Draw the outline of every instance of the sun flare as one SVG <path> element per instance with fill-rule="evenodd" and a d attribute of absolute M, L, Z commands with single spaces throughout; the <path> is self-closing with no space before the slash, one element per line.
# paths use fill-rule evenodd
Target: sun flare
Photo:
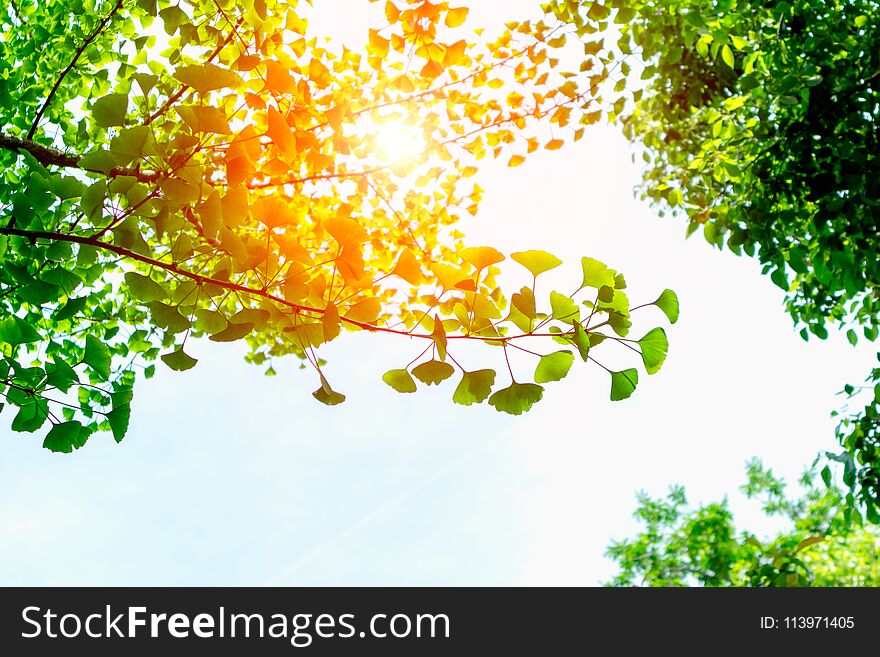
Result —
<path fill-rule="evenodd" d="M 381 161 L 396 164 L 401 164 L 409 161 L 421 155 L 426 149 L 427 145 L 422 133 L 418 128 L 408 125 L 403 120 L 392 119 L 371 125 L 372 140 L 377 158 Z"/>

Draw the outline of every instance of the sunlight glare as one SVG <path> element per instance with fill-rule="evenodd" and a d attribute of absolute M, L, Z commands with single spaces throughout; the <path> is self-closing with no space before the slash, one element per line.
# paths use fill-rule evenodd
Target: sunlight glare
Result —
<path fill-rule="evenodd" d="M 427 148 L 422 132 L 414 126 L 407 125 L 404 121 L 392 119 L 375 124 L 371 130 L 376 156 L 382 161 L 394 164 L 403 163 L 414 159 L 421 155 Z"/>

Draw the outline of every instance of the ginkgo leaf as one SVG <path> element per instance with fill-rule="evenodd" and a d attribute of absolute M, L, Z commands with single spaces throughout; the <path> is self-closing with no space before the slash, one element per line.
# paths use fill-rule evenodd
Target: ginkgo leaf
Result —
<path fill-rule="evenodd" d="M 635 390 L 638 384 L 638 370 L 631 368 L 623 371 L 611 373 L 612 380 L 611 397 L 611 401 L 619 401 L 629 398 Z"/>
<path fill-rule="evenodd" d="M 679 317 L 679 303 L 678 298 L 675 292 L 669 289 L 667 289 L 662 292 L 660 296 L 653 304 L 659 308 L 667 317 L 672 324 L 676 323 Z"/>
<path fill-rule="evenodd" d="M 128 106 L 128 96 L 125 94 L 111 94 L 96 100 L 92 106 L 92 115 L 97 125 L 104 127 L 111 127 L 120 126 L 124 124 Z"/>
<path fill-rule="evenodd" d="M 90 334 L 86 336 L 86 340 L 85 349 L 82 362 L 90 366 L 102 379 L 108 379 L 111 369 L 112 356 L 108 346 L 95 336 Z"/>
<path fill-rule="evenodd" d="M 414 393 L 417 389 L 417 385 L 407 369 L 395 369 L 385 373 L 382 378 L 384 382 L 398 392 L 403 393 Z"/>
<path fill-rule="evenodd" d="M 438 360 L 432 360 L 421 364 L 413 369 L 412 374 L 419 380 L 428 385 L 436 385 L 449 378 L 453 375 L 455 370 L 452 365 Z"/>
<path fill-rule="evenodd" d="M 204 95 L 211 91 L 224 88 L 238 88 L 242 83 L 242 79 L 237 74 L 230 70 L 211 63 L 206 63 L 195 65 L 185 66 L 177 69 L 173 75 L 176 79 L 196 90 L 200 95 Z"/>
<path fill-rule="evenodd" d="M 413 285 L 420 285 L 424 280 L 424 276 L 420 266 L 417 260 L 409 248 L 404 248 L 400 254 L 393 270 L 392 274 L 398 276 Z"/>
<path fill-rule="evenodd" d="M 440 315 L 435 315 L 432 336 L 440 361 L 445 361 L 447 354 L 447 334 L 443 323 L 439 316 Z"/>
<path fill-rule="evenodd" d="M 485 369 L 472 372 L 465 372 L 453 395 L 453 402 L 467 406 L 483 402 L 488 398 L 491 393 L 491 389 L 494 383 L 496 372 L 490 369 Z"/>
<path fill-rule="evenodd" d="M 19 318 L 13 315 L 0 320 L 0 342 L 8 344 L 14 347 L 23 344 L 35 342 L 41 339 L 40 335 L 31 325 Z"/>
<path fill-rule="evenodd" d="M 552 315 L 554 319 L 562 320 L 567 322 L 574 321 L 578 321 L 580 317 L 580 308 L 570 297 L 554 291 L 550 296 L 550 300 L 552 311 Z"/>
<path fill-rule="evenodd" d="M 333 406 L 341 404 L 346 400 L 346 396 L 333 390 L 323 373 L 319 373 L 321 385 L 317 390 L 312 393 L 313 397 L 318 401 L 327 406 Z"/>
<path fill-rule="evenodd" d="M 615 273 L 603 263 L 592 258 L 586 257 L 582 259 L 583 279 L 583 287 L 601 288 L 605 286 L 615 287 Z"/>
<path fill-rule="evenodd" d="M 164 288 L 149 277 L 133 272 L 127 272 L 124 277 L 126 283 L 136 299 L 147 302 L 164 300 L 167 296 Z"/>
<path fill-rule="evenodd" d="M 534 378 L 536 383 L 544 383 L 562 380 L 569 372 L 574 362 L 574 355 L 568 351 L 558 351 L 554 353 L 542 356 L 536 368 Z"/>
<path fill-rule="evenodd" d="M 667 337 L 664 330 L 658 327 L 652 330 L 638 341 L 641 351 L 644 364 L 648 374 L 653 374 L 659 371 L 666 359 L 669 345 Z"/>
<path fill-rule="evenodd" d="M 468 262 L 480 271 L 492 265 L 502 262 L 506 257 L 495 249 L 491 247 L 470 247 L 462 250 L 461 255 L 464 260 Z"/>
<path fill-rule="evenodd" d="M 539 250 L 530 250 L 511 254 L 511 259 L 523 266 L 528 270 L 536 277 L 542 273 L 554 269 L 562 264 L 562 260 L 551 254 L 545 251 Z"/>
<path fill-rule="evenodd" d="M 236 324 L 230 323 L 225 329 L 210 336 L 209 339 L 215 342 L 232 342 L 243 338 L 249 334 L 254 328 L 254 323 L 246 323 Z"/>
<path fill-rule="evenodd" d="M 446 26 L 453 28 L 462 25 L 465 21 L 469 12 L 469 8 L 465 7 L 461 7 L 457 8 L 453 8 L 449 9 L 446 15 L 445 22 Z"/>
<path fill-rule="evenodd" d="M 359 245 L 366 241 L 368 237 L 366 231 L 361 224 L 354 220 L 346 217 L 339 217 L 329 219 L 323 222 L 324 229 L 336 240 L 341 248 L 349 244 Z"/>
<path fill-rule="evenodd" d="M 574 320 L 573 325 L 573 329 L 572 340 L 584 362 L 588 361 L 590 349 L 593 345 L 591 339 L 591 335 L 587 334 L 580 322 Z"/>
<path fill-rule="evenodd" d="M 83 446 L 88 435 L 84 430 L 83 425 L 78 421 L 69 421 L 55 424 L 49 432 L 44 440 L 43 447 L 53 452 L 64 453 L 69 453 Z"/>
<path fill-rule="evenodd" d="M 197 364 L 198 360 L 185 353 L 182 348 L 170 353 L 162 355 L 161 358 L 171 370 L 180 371 L 185 371 L 191 369 Z"/>
<path fill-rule="evenodd" d="M 382 310 L 382 305 L 380 300 L 376 298 L 369 298 L 356 303 L 345 312 L 345 317 L 348 319 L 368 324 L 372 324 L 376 322 Z"/>
<path fill-rule="evenodd" d="M 544 388 L 536 384 L 527 384 L 513 383 L 512 385 L 496 392 L 489 398 L 489 403 L 499 411 L 514 415 L 519 415 L 530 410 L 533 405 L 542 399 Z"/>

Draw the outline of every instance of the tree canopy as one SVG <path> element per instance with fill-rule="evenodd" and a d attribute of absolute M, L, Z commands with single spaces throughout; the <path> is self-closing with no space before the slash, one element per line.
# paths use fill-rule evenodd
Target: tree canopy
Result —
<path fill-rule="evenodd" d="M 747 0 L 620 0 L 603 2 L 552 2 L 554 14 L 586 33 L 601 19 L 620 25 L 613 49 L 624 63 L 635 62 L 631 75 L 623 66 L 614 90 L 620 93 L 613 116 L 637 146 L 644 165 L 643 195 L 660 210 L 687 219 L 687 235 L 700 232 L 712 246 L 757 258 L 771 281 L 786 292 L 785 306 L 804 339 L 828 337 L 830 328 L 841 329 L 853 345 L 862 340 L 874 342 L 880 333 L 880 286 L 878 123 L 880 101 L 880 3 L 873 0 L 802 0 L 755 2 Z M 832 466 L 839 463 L 853 513 L 859 505 L 872 522 L 880 522 L 880 368 L 871 363 L 865 383 L 845 386 L 850 406 L 835 412 L 842 418 L 837 432 L 842 451 L 828 455 Z"/>
<path fill-rule="evenodd" d="M 403 394 L 459 375 L 452 401 L 466 405 L 487 402 L 500 411 L 520 415 L 541 399 L 546 384 L 564 378 L 577 359 L 608 369 L 612 401 L 631 396 L 643 371 L 653 375 L 666 359 L 669 342 L 659 326 L 630 338 L 634 310 L 653 304 L 675 323 L 679 302 L 671 290 L 631 307 L 622 273 L 585 256 L 581 275 L 562 293 L 537 286 L 539 276 L 562 262 L 537 248 L 511 254 L 523 285 L 505 294 L 496 281 L 504 255 L 489 246 L 467 246 L 456 223 L 478 211 L 482 190 L 473 178 L 483 158 L 500 158 L 513 168 L 538 148 L 555 151 L 608 111 L 600 93 L 618 65 L 600 39 L 557 18 L 509 24 L 496 36 L 461 31 L 469 10 L 444 2 L 397 0 L 380 4 L 365 53 L 325 44 L 312 37 L 296 1 L 254 0 L 17 0 L 0 12 L 0 209 L 0 384 L 17 432 L 48 429 L 43 446 L 62 453 L 78 449 L 96 431 L 108 429 L 119 442 L 128 428 L 136 371 L 150 378 L 158 360 L 178 372 L 195 366 L 187 341 L 204 336 L 216 342 L 247 341 L 250 361 L 273 373 L 281 358 L 290 355 L 315 369 L 317 401 L 334 406 L 346 398 L 330 384 L 318 348 L 347 331 L 386 332 L 419 341 L 415 358 L 381 378 Z M 571 38 L 584 40 L 586 53 L 581 72 L 559 69 L 557 51 Z M 488 364 L 456 361 L 460 341 L 485 343 Z M 613 372 L 601 360 L 609 346 L 631 356 L 632 366 Z M 528 369 L 511 365 L 509 351 L 525 352 L 534 360 Z"/>
<path fill-rule="evenodd" d="M 875 525 L 856 526 L 845 517 L 847 506 L 844 495 L 836 488 L 828 488 L 820 482 L 815 468 L 807 471 L 800 482 L 804 491 L 797 497 L 789 496 L 785 483 L 757 460 L 748 463 L 747 482 L 742 488 L 749 498 L 760 502 L 767 517 L 779 517 L 786 520 L 788 527 L 769 539 L 737 526 L 727 500 L 692 507 L 688 504 L 685 489 L 675 485 L 666 497 L 654 499 L 643 492 L 638 495 L 639 506 L 634 515 L 644 527 L 635 537 L 613 542 L 606 553 L 617 565 L 618 571 L 608 584 L 619 586 L 765 586 L 778 587 L 801 586 L 880 586 L 880 563 L 876 557 L 880 539 Z"/>

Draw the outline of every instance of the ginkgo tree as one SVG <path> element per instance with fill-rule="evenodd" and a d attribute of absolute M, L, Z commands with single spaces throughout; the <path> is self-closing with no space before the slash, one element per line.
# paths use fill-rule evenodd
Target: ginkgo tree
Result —
<path fill-rule="evenodd" d="M 588 125 L 620 109 L 603 101 L 602 90 L 620 63 L 593 34 L 555 18 L 509 24 L 495 37 L 462 28 L 468 9 L 446 2 L 392 0 L 380 6 L 364 52 L 325 45 L 312 36 L 295 0 L 15 0 L 0 10 L 0 260 L 0 385 L 15 432 L 45 431 L 45 448 L 68 453 L 104 429 L 121 441 L 129 424 L 136 372 L 149 379 L 158 364 L 181 372 L 195 366 L 188 341 L 204 336 L 215 342 L 247 341 L 249 361 L 266 366 L 269 374 L 284 355 L 312 365 L 318 401 L 332 406 L 346 399 L 326 378 L 318 348 L 349 331 L 398 334 L 402 351 L 420 342 L 411 364 L 376 377 L 403 394 L 454 378 L 453 402 L 466 405 L 487 402 L 500 411 L 519 415 L 541 399 L 545 384 L 563 379 L 577 359 L 609 370 L 612 401 L 629 398 L 639 381 L 639 368 L 654 374 L 665 360 L 669 343 L 662 327 L 632 339 L 633 311 L 653 304 L 675 323 L 679 300 L 667 289 L 652 303 L 631 307 L 623 275 L 591 257 L 582 259 L 582 275 L 564 292 L 540 288 L 540 276 L 562 264 L 554 255 L 533 248 L 509 255 L 522 277 L 522 288 L 504 292 L 496 282 L 505 256 L 489 246 L 468 246 L 456 226 L 461 216 L 477 214 L 482 191 L 474 179 L 480 160 L 497 157 L 516 167 L 535 149 L 558 150 L 566 140 L 579 141 Z M 557 52 L 571 39 L 583 40 L 586 57 L 580 71 L 561 70 Z M 457 345 L 464 341 L 484 343 L 485 364 L 459 363 Z M 606 348 L 630 354 L 634 366 L 613 372 L 602 362 Z M 511 363 L 510 351 L 526 352 L 534 364 Z M 388 134 L 401 136 L 406 148 L 387 147 Z"/>

